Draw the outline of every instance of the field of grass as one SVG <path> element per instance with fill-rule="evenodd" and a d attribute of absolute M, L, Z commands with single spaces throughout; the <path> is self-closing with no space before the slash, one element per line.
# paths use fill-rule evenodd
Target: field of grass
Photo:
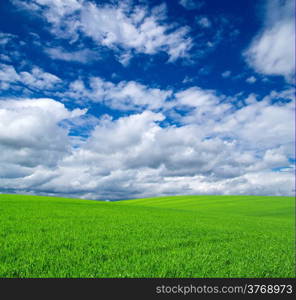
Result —
<path fill-rule="evenodd" d="M 240 196 L 179 196 L 109 202 L 34 196 L 10 195 L 0 195 L 0 277 L 221 277 L 295 277 L 295 223 L 294 214 L 295 210 L 294 197 Z"/>

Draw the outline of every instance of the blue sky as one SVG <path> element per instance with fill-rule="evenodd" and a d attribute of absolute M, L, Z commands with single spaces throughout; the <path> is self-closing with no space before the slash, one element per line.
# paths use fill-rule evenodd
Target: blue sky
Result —
<path fill-rule="evenodd" d="M 0 4 L 0 192 L 63 195 L 95 199 L 117 199 L 180 194 L 233 194 L 292 195 L 294 187 L 294 74 L 295 70 L 294 45 L 294 1 L 232 1 L 203 0 L 139 1 L 35 0 L 31 1 L 9 0 Z"/>

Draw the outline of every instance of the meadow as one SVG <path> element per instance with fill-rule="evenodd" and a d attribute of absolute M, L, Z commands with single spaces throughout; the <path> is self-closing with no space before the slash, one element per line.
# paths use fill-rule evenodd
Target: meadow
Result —
<path fill-rule="evenodd" d="M 0 277 L 80 277 L 84 278 L 129 277 L 254 277 L 295 277 L 295 203 L 293 197 L 237 196 L 179 196 L 109 202 L 37 196 L 9 195 L 1 194 L 0 199 Z"/>

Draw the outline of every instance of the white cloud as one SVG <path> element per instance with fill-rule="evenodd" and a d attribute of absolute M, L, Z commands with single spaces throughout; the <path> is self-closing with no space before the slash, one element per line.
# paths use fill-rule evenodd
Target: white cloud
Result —
<path fill-rule="evenodd" d="M 122 65 L 126 67 L 127 66 L 129 65 L 130 61 L 132 58 L 132 54 L 129 50 L 128 52 L 121 53 L 118 58 L 118 60 Z"/>
<path fill-rule="evenodd" d="M 244 136 L 249 129 L 247 120 L 238 133 L 237 142 L 225 141 L 223 135 L 207 138 L 211 130 L 202 124 L 190 124 L 179 127 L 171 126 L 162 128 L 157 122 L 164 120 L 164 115 L 147 111 L 140 114 L 133 115 L 115 120 L 108 118 L 103 118 L 83 147 L 77 150 L 60 162 L 60 175 L 44 185 L 41 189 L 52 189 L 59 193 L 78 193 L 89 197 L 109 199 L 171 194 L 248 194 L 275 195 L 292 194 L 293 182 L 292 173 L 272 172 L 271 168 L 288 165 L 286 149 L 276 146 L 277 142 L 270 144 L 259 143 L 259 147 L 255 145 L 258 140 L 252 142 L 253 148 L 248 149 L 244 143 L 245 138 L 250 143 L 249 136 Z M 257 137 L 262 138 L 266 134 L 265 127 L 263 131 L 257 129 Z M 273 126 L 272 116 L 263 115 L 262 119 L 269 120 Z M 70 181 L 72 174 L 78 174 L 74 181 Z M 282 133 L 275 130 L 272 136 Z M 254 124 L 260 120 L 258 118 L 253 121 Z M 267 141 L 272 142 L 271 135 Z"/>
<path fill-rule="evenodd" d="M 26 85 L 27 85 L 34 88 L 41 89 L 51 89 L 55 87 L 60 81 L 61 83 L 61 79 L 54 75 L 50 73 L 44 71 L 37 67 L 33 67 L 31 71 L 32 72 L 20 72 L 20 81 Z"/>
<path fill-rule="evenodd" d="M 81 80 L 77 80 L 71 83 L 68 90 L 64 93 L 57 93 L 57 95 L 78 100 L 80 102 L 92 101 L 93 102 L 100 102 L 114 109 L 121 110 L 139 110 L 148 109 L 153 110 L 162 108 L 168 105 L 164 102 L 172 96 L 172 90 L 163 90 L 156 88 L 148 87 L 135 81 L 122 81 L 116 84 L 110 81 L 106 81 L 99 77 L 91 77 L 88 82 L 89 88 L 86 87 L 85 83 Z"/>
<path fill-rule="evenodd" d="M 61 121 L 75 118 L 77 127 L 88 122 L 82 119 L 85 112 L 79 109 L 71 111 L 59 102 L 49 99 L 20 100 L 16 101 L 8 100 L 0 101 L 0 149 L 3 154 L 0 159 L 0 184 L 3 190 L 75 196 L 98 199 L 114 199 L 177 194 L 246 194 L 269 195 L 292 195 L 294 186 L 293 169 L 289 161 L 294 155 L 294 142 L 293 125 L 294 119 L 293 102 L 283 102 L 273 103 L 274 99 L 283 97 L 287 99 L 293 96 L 293 91 L 273 92 L 259 101 L 253 95 L 240 110 L 233 110 L 228 98 L 217 95 L 214 91 L 194 87 L 175 93 L 173 103 L 175 108 L 188 110 L 186 114 L 180 114 L 180 126 L 165 124 L 167 111 L 159 113 L 148 110 L 116 119 L 106 115 L 92 122 L 94 127 L 87 137 L 77 143 L 76 137 L 69 136 L 69 128 L 62 126 Z M 126 89 L 125 96 L 139 92 L 136 84 L 130 85 L 124 81 L 120 90 Z M 75 86 L 77 91 L 85 89 L 81 81 L 76 81 Z M 118 98 L 116 84 L 111 98 Z M 144 98 L 148 88 L 141 92 Z M 274 172 L 275 168 L 286 171 Z M 97 84 L 96 80 L 91 84 Z"/>
<path fill-rule="evenodd" d="M 206 17 L 202 17 L 198 19 L 197 18 L 197 22 L 201 27 L 205 28 L 207 28 L 211 27 L 211 23 L 209 19 Z"/>
<path fill-rule="evenodd" d="M 70 109 L 60 102 L 50 99 L 5 99 L 0 101 L 0 181 L 1 191 L 8 191 L 77 196 L 98 199 L 112 199 L 179 194 L 234 194 L 291 195 L 294 187 L 293 168 L 290 161 L 294 156 L 294 90 L 274 91 L 261 99 L 255 93 L 241 98 L 221 96 L 214 90 L 208 90 L 195 86 L 182 90 L 162 89 L 157 86 L 148 86 L 138 81 L 120 81 L 116 83 L 98 77 L 80 78 L 67 84 L 55 75 L 35 67 L 26 70 L 3 64 L 0 67 L 0 87 L 4 90 L 24 87 L 39 92 L 49 92 L 65 100 L 76 100 L 80 105 L 97 107 L 101 104 L 120 111 L 118 119 L 107 115 L 93 116 L 80 109 Z M 189 29 L 175 24 L 168 25 L 165 6 L 159 6 L 149 11 L 146 6 L 133 6 L 128 2 L 117 5 L 99 5 L 81 0 L 51 0 L 18 1 L 13 2 L 31 9 L 45 18 L 52 33 L 73 43 L 79 40 L 81 46 L 86 36 L 96 43 L 114 50 L 117 58 L 124 66 L 128 65 L 134 53 L 155 54 L 159 52 L 167 52 L 170 61 L 187 56 L 193 41 L 187 37 Z M 275 22 L 266 22 L 263 32 L 256 39 L 247 53 L 249 63 L 259 70 L 257 59 L 262 53 L 261 43 L 270 45 L 269 36 L 278 32 L 285 32 L 287 12 L 278 2 L 279 8 L 270 18 Z M 43 49 L 54 59 L 87 63 L 93 58 L 91 50 L 79 48 L 70 52 L 58 47 Z M 281 57 L 284 52 L 280 45 L 275 45 L 260 72 L 271 74 L 268 64 L 274 59 L 275 70 L 288 78 L 289 74 Z M 228 27 L 216 31 L 214 40 L 208 44 L 213 47 L 221 40 Z M 187 8 L 199 2 L 181 1 Z M 220 75 L 225 78 L 231 77 L 231 71 L 227 70 Z M 255 75 L 246 80 L 251 83 L 255 81 Z M 5 43 L 9 37 L 0 35 Z M 200 25 L 208 26 L 205 18 Z M 234 105 L 240 100 L 239 109 Z M 218 23 L 212 18 L 213 25 Z M 187 84 L 191 79 L 185 78 Z"/>
<path fill-rule="evenodd" d="M 190 10 L 194 10 L 199 9 L 205 5 L 204 1 L 198 0 L 180 0 L 179 3 L 182 6 L 186 9 Z"/>
<path fill-rule="evenodd" d="M 62 103 L 49 99 L 26 99 L 12 100 L 6 99 L 0 101 L 0 150 L 1 154 L 0 161 L 0 184 L 2 189 L 15 189 L 28 188 L 36 184 L 40 184 L 52 177 L 56 172 L 54 169 L 60 160 L 71 151 L 71 141 L 68 130 L 58 124 L 65 119 L 77 118 L 87 111 L 76 109 L 72 111 L 67 110 Z"/>
<path fill-rule="evenodd" d="M 221 134 L 223 132 L 230 137 L 240 141 L 244 148 L 251 148 L 259 150 L 270 149 L 274 147 L 285 146 L 287 150 L 287 155 L 293 155 L 292 152 L 294 141 L 293 125 L 294 121 L 294 105 L 293 101 L 284 104 L 279 102 L 272 104 L 273 99 L 282 97 L 280 94 L 272 93 L 260 101 L 251 101 L 249 105 L 243 107 L 224 117 L 222 121 L 213 129 Z M 289 99 L 289 93 L 293 91 L 291 90 L 281 94 L 284 98 Z"/>
<path fill-rule="evenodd" d="M 24 85 L 32 89 L 49 90 L 55 88 L 60 82 L 61 84 L 61 79 L 51 73 L 45 72 L 41 69 L 37 67 L 33 67 L 30 71 L 26 71 L 18 72 L 15 69 L 12 65 L 0 64 L 0 85 L 3 90 L 5 90 L 18 85 Z"/>
<path fill-rule="evenodd" d="M 254 39 L 249 48 L 244 54 L 249 65 L 255 69 L 259 73 L 270 75 L 282 75 L 289 81 L 293 80 L 293 75 L 295 71 L 295 44 L 294 39 L 295 35 L 294 10 L 295 12 L 294 1 L 288 0 L 281 1 L 279 0 L 274 1 L 266 1 L 266 9 L 264 26 L 262 30 Z"/>
<path fill-rule="evenodd" d="M 180 105 L 184 105 L 194 107 L 204 107 L 207 105 L 212 105 L 212 104 L 217 102 L 218 100 L 213 91 L 209 90 L 207 91 L 202 89 L 198 87 L 193 87 L 177 93 L 176 94 L 176 98 L 177 98 Z"/>
<path fill-rule="evenodd" d="M 20 78 L 14 67 L 9 65 L 3 64 L 1 64 L 0 67 L 0 84 L 3 90 L 9 88 L 10 83 L 14 82 L 19 81 Z"/>
<path fill-rule="evenodd" d="M 101 46 L 105 46 L 117 52 L 121 52 L 121 48 L 151 55 L 160 52 L 164 52 L 168 54 L 170 63 L 182 57 L 186 57 L 192 45 L 192 40 L 187 36 L 189 31 L 189 27 L 181 27 L 174 24 L 166 24 L 165 6 L 154 7 L 151 11 L 145 6 L 133 6 L 127 2 L 123 2 L 117 5 L 98 5 L 93 2 L 88 1 L 68 0 L 62 1 L 36 0 L 28 2 L 14 0 L 15 4 L 22 7 L 28 8 L 32 11 L 39 12 L 51 25 L 51 29 L 52 33 L 61 38 L 70 38 L 72 42 L 77 41 L 81 34 L 92 39 L 96 43 Z"/>
<path fill-rule="evenodd" d="M 221 74 L 221 76 L 224 78 L 228 78 L 231 74 L 232 72 L 229 70 L 226 71 Z"/>
<path fill-rule="evenodd" d="M 105 101 L 109 102 L 111 107 L 124 110 L 128 110 L 132 108 L 140 107 L 141 108 L 145 107 L 149 109 L 159 109 L 165 105 L 165 100 L 171 95 L 171 91 L 167 91 L 161 90 L 157 88 L 149 88 L 139 83 L 132 81 L 127 82 L 121 82 L 112 88 L 106 91 Z M 93 81 L 93 85 L 95 84 Z"/>
<path fill-rule="evenodd" d="M 121 7 L 99 7 L 93 4 L 87 4 L 82 11 L 81 16 L 81 24 L 83 32 L 100 44 L 111 48 L 120 45 L 128 49 L 133 49 L 141 53 L 150 54 L 154 54 L 161 51 L 167 52 L 172 62 L 180 57 L 184 57 L 191 46 L 191 42 L 190 38 L 185 38 L 189 28 L 183 27 L 179 28 L 169 33 L 168 32 L 171 28 L 167 25 L 160 25 L 159 19 L 158 15 L 149 14 L 147 10 L 143 7 L 139 7 L 132 11 L 126 11 Z"/>
<path fill-rule="evenodd" d="M 252 76 L 251 76 L 247 78 L 246 81 L 246 82 L 251 84 L 256 82 L 257 81 L 256 77 Z"/>
<path fill-rule="evenodd" d="M 188 77 L 190 76 L 185 76 L 183 80 L 182 79 L 182 83 L 186 83 L 184 84 L 189 83 L 190 83 L 194 81 L 194 78 Z"/>
<path fill-rule="evenodd" d="M 16 35 L 12 35 L 14 34 L 8 33 L 0 32 L 0 46 L 4 46 L 10 42 L 15 38 L 16 38 Z"/>
<path fill-rule="evenodd" d="M 98 53 L 95 52 L 88 49 L 84 49 L 71 52 L 65 50 L 59 47 L 57 48 L 44 48 L 45 53 L 46 53 L 53 59 L 60 60 L 77 62 L 84 63 L 89 63 L 100 58 L 98 54 Z"/>
<path fill-rule="evenodd" d="M 216 95 L 215 91 L 211 90 L 204 90 L 198 87 L 192 87 L 180 92 L 175 94 L 176 101 L 175 106 L 181 108 L 191 108 L 191 110 L 186 112 L 187 113 L 180 117 L 179 121 L 186 124 L 190 124 L 194 123 L 203 124 L 203 129 L 213 126 L 213 123 L 223 117 L 225 113 L 231 109 L 231 105 L 227 103 L 222 103 L 225 97 Z"/>
<path fill-rule="evenodd" d="M 76 31 L 78 28 L 78 24 L 74 17 L 74 14 L 79 12 L 82 7 L 83 1 L 79 0 L 34 0 L 30 1 L 20 0 L 10 0 L 14 5 L 18 7 L 26 10 L 38 17 L 43 16 L 46 21 L 52 25 L 51 31 L 57 34 L 62 37 L 72 37 L 72 41 L 78 38 Z M 68 15 L 69 19 L 66 18 Z"/>
<path fill-rule="evenodd" d="M 7 63 L 8 61 L 8 63 L 11 62 L 11 58 L 7 55 L 3 54 L 0 54 L 0 60 L 1 60 Z"/>

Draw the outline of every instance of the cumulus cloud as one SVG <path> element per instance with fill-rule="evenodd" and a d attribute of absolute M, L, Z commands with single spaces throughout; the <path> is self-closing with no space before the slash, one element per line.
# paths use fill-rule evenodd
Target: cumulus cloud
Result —
<path fill-rule="evenodd" d="M 213 91 L 193 87 L 174 94 L 174 109 L 189 109 L 188 114 L 180 114 L 180 125 L 165 124 L 167 113 L 148 110 L 115 119 L 108 115 L 99 116 L 88 136 L 78 144 L 69 133 L 69 129 L 61 125 L 61 121 L 73 118 L 78 120 L 76 124 L 83 124 L 83 115 L 85 111 L 77 109 L 70 112 L 62 103 L 49 99 L 19 100 L 10 100 L 0 101 L 0 146 L 2 155 L 0 161 L 0 182 L 2 189 L 27 192 L 74 196 L 96 199 L 119 199 L 160 195 L 185 194 L 246 194 L 269 195 L 293 195 L 293 168 L 290 161 L 294 154 L 293 141 L 293 102 L 272 103 L 275 98 L 291 98 L 294 91 L 273 92 L 259 101 L 254 97 L 238 110 L 233 110 L 227 98 L 218 95 Z M 215 109 L 224 103 L 228 105 L 222 109 Z M 204 117 L 204 113 L 211 117 Z"/>
<path fill-rule="evenodd" d="M 19 72 L 11 65 L 4 64 L 0 64 L 0 87 L 4 90 L 11 88 L 15 86 L 25 86 L 31 89 L 48 90 L 52 89 L 61 83 L 61 79 L 55 75 L 47 72 L 45 72 L 41 69 L 37 67 L 33 67 L 30 71 L 23 71 Z"/>
<path fill-rule="evenodd" d="M 189 28 L 184 26 L 180 27 L 175 24 L 166 23 L 165 6 L 163 5 L 150 10 L 145 6 L 133 6 L 128 2 L 111 5 L 98 5 L 93 2 L 80 0 L 54 1 L 45 0 L 23 1 L 14 0 L 14 3 L 19 6 L 42 15 L 47 22 L 51 25 L 51 32 L 58 37 L 70 39 L 72 43 L 78 40 L 80 36 L 91 38 L 98 45 L 107 47 L 117 52 L 131 53 L 128 50 L 133 50 L 138 53 L 142 53 L 151 55 L 160 52 L 166 52 L 171 63 L 179 58 L 188 56 L 188 52 L 192 46 L 192 40 L 188 36 Z"/>
<path fill-rule="evenodd" d="M 282 102 L 273 103 L 273 100 L 282 96 L 279 94 L 272 93 L 259 101 L 251 101 L 250 104 L 243 107 L 224 117 L 222 121 L 213 128 L 216 132 L 222 133 L 229 138 L 240 141 L 241 145 L 245 148 L 253 149 L 257 149 L 257 151 L 262 151 L 283 146 L 286 150 L 286 156 L 293 156 L 294 142 L 294 130 L 292 124 L 294 124 L 294 104 L 292 100 L 287 103 L 280 103 Z M 292 89 L 285 92 L 286 95 L 282 94 L 283 97 L 288 98 L 289 93 L 294 91 Z"/>
<path fill-rule="evenodd" d="M 224 139 L 229 128 L 224 128 L 214 137 L 209 137 L 211 130 L 202 124 L 189 124 L 179 127 L 173 126 L 163 127 L 159 124 L 164 118 L 163 114 L 147 111 L 115 120 L 107 117 L 103 118 L 95 128 L 89 139 L 81 148 L 76 150 L 59 163 L 59 175 L 39 188 L 43 190 L 52 189 L 58 193 L 76 193 L 95 198 L 102 198 L 106 197 L 110 199 L 148 196 L 152 195 L 187 194 L 271 194 L 275 195 L 292 194 L 293 180 L 292 173 L 273 172 L 272 168 L 289 165 L 286 148 L 278 145 L 281 141 L 273 142 L 275 135 L 287 133 L 288 128 L 277 129 L 257 146 L 254 145 L 266 134 L 265 129 L 261 130 L 257 128 L 257 137 L 250 148 L 250 139 L 254 132 L 249 133 L 248 122 L 242 124 L 240 130 L 232 140 Z M 273 125 L 272 117 L 265 114 L 261 118 Z M 73 173 L 78 175 L 73 178 Z M 258 122 L 260 118 L 253 121 Z M 282 138 L 287 140 L 287 136 Z"/>
<path fill-rule="evenodd" d="M 225 102 L 225 96 L 221 95 L 217 95 L 215 91 L 211 90 L 205 90 L 198 87 L 192 87 L 182 91 L 175 93 L 176 106 L 180 108 L 191 108 L 190 111 L 186 110 L 186 114 L 182 115 L 179 120 L 183 123 L 188 124 L 195 123 L 204 124 L 204 127 L 208 126 L 212 126 L 213 122 L 219 121 L 223 117 L 225 113 L 232 109 L 232 107 L 229 103 Z"/>
<path fill-rule="evenodd" d="M 88 83 L 88 88 L 82 79 L 71 82 L 67 91 L 63 93 L 58 93 L 58 95 L 75 99 L 81 102 L 89 101 L 94 102 L 99 102 L 114 109 L 126 111 L 128 110 L 159 109 L 166 106 L 166 100 L 169 99 L 172 94 L 172 90 L 163 90 L 156 88 L 149 87 L 135 81 L 122 81 L 116 84 L 110 81 L 106 81 L 99 77 L 90 77 Z"/>
<path fill-rule="evenodd" d="M 138 52 L 148 54 L 154 54 L 160 51 L 167 52 L 172 62 L 179 57 L 184 57 L 191 44 L 191 40 L 185 37 L 189 29 L 185 27 L 179 28 L 169 33 L 168 32 L 171 28 L 167 25 L 161 25 L 158 19 L 161 18 L 156 14 L 150 14 L 143 8 L 139 7 L 132 11 L 127 12 L 121 7 L 106 7 L 100 8 L 93 4 L 87 4 L 82 12 L 81 19 L 84 33 L 92 38 L 100 44 L 109 47 L 113 47 L 117 45 L 121 45 L 128 49 L 134 49 Z"/>
<path fill-rule="evenodd" d="M 262 31 L 255 37 L 250 46 L 244 54 L 245 57 L 249 65 L 255 69 L 259 73 L 270 75 L 283 75 L 288 81 L 292 80 L 295 69 L 295 44 L 294 40 L 295 34 L 295 24 L 294 17 L 295 5 L 294 1 L 288 0 L 280 1 L 282 0 L 277 0 L 273 1 L 266 1 L 264 21 L 264 25 Z"/>
<path fill-rule="evenodd" d="M 49 99 L 41 99 L 24 99 L 14 100 L 6 99 L 0 101 L 0 150 L 1 154 L 0 163 L 0 184 L 2 189 L 27 188 L 35 184 L 49 180 L 55 173 L 54 169 L 57 165 L 59 160 L 71 152 L 71 141 L 69 135 L 69 131 L 58 124 L 65 119 L 77 118 L 87 111 L 78 109 L 69 112 L 62 103 Z"/>
<path fill-rule="evenodd" d="M 240 93 L 234 96 L 224 95 L 213 89 L 208 89 L 193 85 L 197 77 L 184 77 L 185 88 L 144 84 L 149 80 L 120 80 L 124 74 L 124 69 L 110 71 L 118 74 L 117 80 L 108 80 L 98 76 L 105 71 L 85 66 L 68 65 L 69 69 L 63 71 L 64 80 L 35 66 L 27 67 L 28 61 L 13 60 L 14 65 L 0 64 L 0 88 L 4 91 L 0 103 L 0 191 L 73 196 L 95 199 L 118 199 L 181 194 L 229 194 L 292 195 L 294 186 L 294 101 L 294 89 L 272 91 L 266 95 Z M 108 4 L 82 0 L 39 0 L 27 1 L 11 0 L 17 5 L 44 19 L 46 25 L 55 39 L 52 44 L 46 43 L 42 46 L 41 39 L 34 37 L 35 44 L 54 60 L 70 61 L 86 64 L 99 57 L 94 55 L 95 49 L 111 49 L 119 62 L 127 68 L 134 54 L 152 55 L 162 52 L 167 53 L 170 63 L 188 55 L 192 46 L 188 28 L 174 23 L 169 23 L 165 5 L 149 8 L 131 1 Z M 281 45 L 270 41 L 279 40 L 276 34 L 285 35 L 290 23 L 287 1 L 276 1 L 268 6 L 264 28 L 254 40 L 245 55 L 249 63 L 258 72 L 270 75 L 272 71 L 289 79 L 291 74 L 283 56 L 287 54 Z M 237 30 L 225 16 L 214 17 L 198 16 L 194 19 L 204 28 L 211 27 L 218 30 L 206 30 L 207 36 L 201 34 L 202 45 L 214 49 L 218 43 L 232 38 Z M 181 4 L 187 9 L 197 9 L 202 2 L 181 0 Z M 15 37 L 8 34 L 0 34 L 0 45 L 10 45 Z M 197 73 L 208 73 L 211 67 L 204 65 Z M 21 91 L 22 98 L 12 100 L 4 95 L 18 95 Z M 255 75 L 245 79 L 251 84 L 259 77 Z M 227 79 L 233 74 L 227 70 L 220 75 Z M 90 112 L 73 107 L 83 107 L 91 107 Z M 49 98 L 27 98 L 42 94 Z M 263 55 L 265 47 L 270 48 L 270 53 Z M 4 51 L 0 58 L 8 61 Z M 67 50 L 59 46 L 67 42 Z M 86 43 L 90 48 L 82 48 Z M 14 56 L 9 52 L 8 59 Z"/>

